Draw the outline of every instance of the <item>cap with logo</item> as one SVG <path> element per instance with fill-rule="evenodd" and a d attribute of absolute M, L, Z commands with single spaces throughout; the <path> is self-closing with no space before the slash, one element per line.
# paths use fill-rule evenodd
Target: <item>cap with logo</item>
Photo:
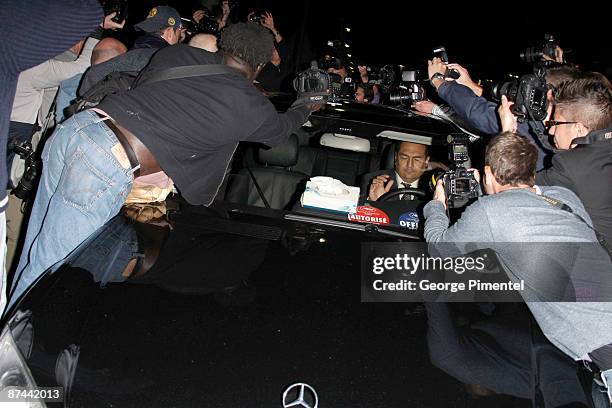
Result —
<path fill-rule="evenodd" d="M 181 27 L 181 18 L 179 13 L 174 8 L 167 6 L 157 6 L 150 10 L 145 20 L 135 25 L 135 28 L 143 31 L 153 33 L 168 27 L 177 28 Z"/>

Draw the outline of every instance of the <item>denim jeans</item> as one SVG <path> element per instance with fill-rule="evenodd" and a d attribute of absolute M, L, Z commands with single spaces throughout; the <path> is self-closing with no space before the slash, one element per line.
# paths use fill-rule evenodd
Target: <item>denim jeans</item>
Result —
<path fill-rule="evenodd" d="M 138 237 L 136 231 L 132 222 L 120 215 L 114 218 L 110 223 L 106 224 L 104 228 L 96 238 L 79 254 L 69 260 L 70 266 L 74 268 L 81 268 L 91 273 L 94 282 L 99 283 L 102 288 L 108 283 L 117 282 L 124 282 L 127 278 L 121 274 L 131 260 L 144 257 L 144 254 L 139 253 Z"/>
<path fill-rule="evenodd" d="M 43 172 L 29 221 L 25 242 L 13 284 L 14 291 L 9 302 L 13 304 L 23 292 L 47 270 L 66 258 L 69 254 L 93 233 L 119 212 L 131 188 L 133 181 L 133 172 L 129 165 L 117 159 L 115 154 L 118 150 L 123 151 L 115 135 L 93 111 L 88 110 L 77 114 L 60 124 L 46 144 L 42 154 Z"/>

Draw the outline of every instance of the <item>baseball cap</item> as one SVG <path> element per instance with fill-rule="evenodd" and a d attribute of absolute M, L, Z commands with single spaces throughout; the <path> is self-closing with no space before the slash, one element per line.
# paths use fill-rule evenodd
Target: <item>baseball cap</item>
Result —
<path fill-rule="evenodd" d="M 136 29 L 151 33 L 161 30 L 167 27 L 177 28 L 182 26 L 180 14 L 173 8 L 168 6 L 157 6 L 150 10 L 145 20 L 135 25 Z"/>

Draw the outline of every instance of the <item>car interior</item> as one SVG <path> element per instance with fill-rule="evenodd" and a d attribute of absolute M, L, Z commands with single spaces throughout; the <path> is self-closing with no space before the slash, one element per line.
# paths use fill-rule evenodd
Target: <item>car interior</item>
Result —
<path fill-rule="evenodd" d="M 242 144 L 236 154 L 228 176 L 224 196 L 224 201 L 281 210 L 294 210 L 299 204 L 300 196 L 303 191 L 307 180 L 316 176 L 327 176 L 339 180 L 347 185 L 360 187 L 361 203 L 365 200 L 370 180 L 383 172 L 394 168 L 395 145 L 399 141 L 381 137 L 375 140 L 324 132 L 309 131 L 302 128 L 297 134 L 293 134 L 284 144 L 271 148 L 254 144 Z M 430 146 L 430 160 L 448 164 L 447 146 Z M 428 138 L 410 139 L 404 140 L 427 144 Z"/>

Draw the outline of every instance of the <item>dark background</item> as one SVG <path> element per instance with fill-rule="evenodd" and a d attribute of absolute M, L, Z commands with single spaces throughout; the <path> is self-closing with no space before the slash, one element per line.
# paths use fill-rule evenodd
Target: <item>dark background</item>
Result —
<path fill-rule="evenodd" d="M 451 62 L 458 62 L 467 68 L 475 79 L 500 79 L 510 72 L 517 74 L 531 72 L 531 66 L 521 61 L 518 56 L 526 47 L 542 45 L 545 33 L 553 34 L 563 49 L 567 51 L 567 59 L 587 70 L 596 70 L 612 77 L 610 37 L 607 31 L 609 15 L 601 3 L 578 2 L 571 6 L 566 3 L 540 2 L 491 2 L 483 5 L 456 1 L 451 3 L 435 2 L 392 1 L 360 2 L 340 0 L 322 1 L 239 0 L 239 5 L 233 13 L 233 18 L 243 19 L 250 10 L 268 10 L 273 13 L 277 28 L 288 39 L 298 37 L 304 20 L 305 32 L 309 40 L 303 43 L 305 48 L 304 61 L 320 53 L 328 40 L 341 39 L 349 43 L 352 57 L 357 63 L 376 64 L 401 64 L 410 69 L 418 69 L 426 73 L 426 59 L 431 56 L 432 46 L 443 45 L 447 48 Z M 162 4 L 172 5 L 185 17 L 190 18 L 197 5 L 197 0 L 148 1 L 130 1 L 130 25 L 143 19 L 150 7 Z M 351 32 L 347 34 L 344 27 L 351 27 Z"/>

